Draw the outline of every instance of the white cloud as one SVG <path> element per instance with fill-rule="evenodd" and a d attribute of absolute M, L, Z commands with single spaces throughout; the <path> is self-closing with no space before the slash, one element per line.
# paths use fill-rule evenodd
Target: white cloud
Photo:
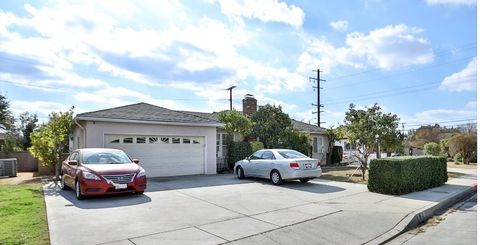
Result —
<path fill-rule="evenodd" d="M 458 72 L 452 74 L 443 79 L 442 84 L 441 82 L 440 88 L 446 90 L 459 92 L 464 91 L 476 91 L 477 81 L 477 59 L 475 56 L 468 64 L 465 68 Z"/>
<path fill-rule="evenodd" d="M 477 115 L 476 110 L 471 110 L 461 109 L 457 110 L 451 109 L 433 109 L 416 113 L 412 116 L 406 115 L 400 115 L 401 122 L 406 122 L 405 128 L 416 128 L 421 127 L 418 125 L 428 125 L 436 123 L 440 123 L 442 125 L 454 125 L 467 123 L 469 121 L 453 122 L 449 122 L 451 121 L 463 120 L 470 119 L 476 119 Z M 447 122 L 449 123 L 441 123 L 439 122 Z"/>
<path fill-rule="evenodd" d="M 112 106 L 111 107 L 141 102 L 151 103 L 152 104 L 170 109 L 180 109 L 177 103 L 171 100 L 164 100 L 156 99 L 149 95 L 140 92 L 125 88 L 121 87 L 114 87 L 108 86 L 107 88 L 94 91 L 95 92 L 78 92 L 73 96 L 76 101 L 93 103 L 102 104 L 102 107 Z"/>
<path fill-rule="evenodd" d="M 330 22 L 330 26 L 334 29 L 338 31 L 345 31 L 347 30 L 349 25 L 348 21 L 344 20 L 337 20 L 339 21 L 334 21 Z"/>
<path fill-rule="evenodd" d="M 294 5 L 288 5 L 287 3 L 276 0 L 218 0 L 221 7 L 221 12 L 226 15 L 232 17 L 241 17 L 253 19 L 258 19 L 264 22 L 281 22 L 298 28 L 302 26 L 305 16 L 305 14 L 302 9 Z"/>
<path fill-rule="evenodd" d="M 44 122 L 48 121 L 48 115 L 53 112 L 65 112 L 69 110 L 73 105 L 69 104 L 64 104 L 55 102 L 47 101 L 32 101 L 14 100 L 10 102 L 11 109 L 15 116 L 17 116 L 22 113 L 27 111 L 31 114 L 36 114 L 40 122 Z M 84 111 L 78 108 L 74 108 L 74 113 L 80 113 Z"/>
<path fill-rule="evenodd" d="M 477 108 L 477 101 L 471 101 L 467 103 L 465 107 L 468 109 L 472 109 L 476 110 Z"/>
<path fill-rule="evenodd" d="M 349 33 L 346 38 L 345 42 L 345 46 L 336 48 L 324 38 L 306 38 L 307 48 L 299 57 L 299 64 L 297 71 L 307 71 L 314 67 L 320 67 L 327 72 L 337 65 L 344 65 L 359 68 L 374 67 L 388 70 L 401 67 L 428 63 L 433 60 L 434 56 L 433 51 L 429 43 L 425 38 L 419 37 L 422 30 L 418 28 L 402 24 L 398 25 L 391 25 L 378 29 L 373 30 L 366 34 L 357 32 Z"/>
<path fill-rule="evenodd" d="M 477 2 L 476 0 L 426 0 L 427 4 L 432 5 L 443 5 L 464 6 L 475 6 Z"/>

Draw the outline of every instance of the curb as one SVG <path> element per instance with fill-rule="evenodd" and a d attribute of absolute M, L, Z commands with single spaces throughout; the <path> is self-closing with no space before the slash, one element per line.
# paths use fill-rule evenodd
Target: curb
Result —
<path fill-rule="evenodd" d="M 460 192 L 456 193 L 441 201 L 435 204 L 430 205 L 414 212 L 408 215 L 404 218 L 393 228 L 387 232 L 376 238 L 366 243 L 367 244 L 385 244 L 400 235 L 418 226 L 418 225 L 432 217 L 441 211 L 445 210 L 453 205 L 458 202 L 464 199 L 477 191 L 477 184 L 472 185 L 474 186 L 470 186 Z"/>

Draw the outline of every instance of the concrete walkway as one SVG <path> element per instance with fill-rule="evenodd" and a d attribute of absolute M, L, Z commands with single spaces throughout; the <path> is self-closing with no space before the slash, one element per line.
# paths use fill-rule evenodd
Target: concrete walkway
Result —
<path fill-rule="evenodd" d="M 75 200 L 73 191 L 62 191 L 56 186 L 47 184 L 44 188 L 51 241 L 52 245 L 63 244 L 221 244 L 225 243 L 240 244 L 375 244 L 384 242 L 402 231 L 421 216 L 426 217 L 428 213 L 467 192 L 475 189 L 471 186 L 476 185 L 476 171 L 462 177 L 449 180 L 447 184 L 430 190 L 399 196 L 384 195 L 369 192 L 365 185 L 321 180 L 315 180 L 310 183 L 288 182 L 281 186 L 273 186 L 268 181 L 255 179 L 239 180 L 232 175 L 197 176 L 150 180 L 148 192 L 141 196 L 129 195 L 89 199 L 82 201 Z"/>

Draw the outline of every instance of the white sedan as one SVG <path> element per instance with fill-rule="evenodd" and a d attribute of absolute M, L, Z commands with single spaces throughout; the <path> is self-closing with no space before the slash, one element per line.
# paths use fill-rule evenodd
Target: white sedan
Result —
<path fill-rule="evenodd" d="M 255 152 L 250 156 L 235 163 L 234 170 L 238 178 L 242 179 L 246 177 L 256 177 L 270 179 L 274 185 L 278 185 L 282 184 L 283 180 L 287 180 L 298 179 L 302 182 L 307 182 L 311 179 L 321 176 L 322 171 L 320 166 L 320 162 L 316 159 L 312 159 L 297 151 L 288 149 L 264 149 Z"/>

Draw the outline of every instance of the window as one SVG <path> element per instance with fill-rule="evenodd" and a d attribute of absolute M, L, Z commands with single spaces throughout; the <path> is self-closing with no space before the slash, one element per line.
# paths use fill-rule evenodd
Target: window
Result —
<path fill-rule="evenodd" d="M 191 142 L 192 141 L 188 138 L 183 138 L 182 141 L 183 139 L 182 143 L 185 144 L 190 144 Z"/>
<path fill-rule="evenodd" d="M 80 138 L 81 137 L 77 136 L 77 144 L 76 149 L 80 148 Z"/>
<path fill-rule="evenodd" d="M 216 145 L 217 157 L 225 157 L 227 152 L 226 138 L 226 134 L 222 133 L 218 133 L 216 137 Z"/>
<path fill-rule="evenodd" d="M 149 143 L 152 144 L 158 143 L 158 137 L 149 137 Z"/>
<path fill-rule="evenodd" d="M 201 143 L 197 140 L 193 140 L 193 144 L 199 144 Z"/>
<path fill-rule="evenodd" d="M 322 153 L 323 153 L 323 138 L 322 137 L 318 137 L 319 147 L 319 152 Z"/>
<path fill-rule="evenodd" d="M 123 143 L 133 143 L 133 137 L 129 137 L 127 138 L 123 138 Z"/>
<path fill-rule="evenodd" d="M 258 151 L 256 152 L 250 156 L 250 159 L 254 160 L 257 159 L 262 159 L 262 156 L 264 151 Z"/>
<path fill-rule="evenodd" d="M 180 144 L 180 138 L 172 138 L 172 144 Z"/>
<path fill-rule="evenodd" d="M 318 139 L 317 137 L 313 137 L 313 153 L 318 153 Z"/>
<path fill-rule="evenodd" d="M 147 143 L 146 142 L 146 137 L 137 137 L 136 139 L 136 143 L 143 144 Z"/>
<path fill-rule="evenodd" d="M 169 144 L 170 142 L 170 138 L 166 137 L 162 137 L 161 139 L 161 143 L 165 144 Z"/>
<path fill-rule="evenodd" d="M 265 151 L 262 156 L 263 159 L 275 159 L 275 158 L 274 154 L 270 151 Z"/>
<path fill-rule="evenodd" d="M 111 143 L 120 143 L 120 139 L 116 139 L 111 141 L 109 142 Z"/>
<path fill-rule="evenodd" d="M 278 151 L 279 154 L 286 159 L 302 158 L 306 158 L 308 157 L 303 154 L 294 150 L 285 150 L 283 151 Z"/>

